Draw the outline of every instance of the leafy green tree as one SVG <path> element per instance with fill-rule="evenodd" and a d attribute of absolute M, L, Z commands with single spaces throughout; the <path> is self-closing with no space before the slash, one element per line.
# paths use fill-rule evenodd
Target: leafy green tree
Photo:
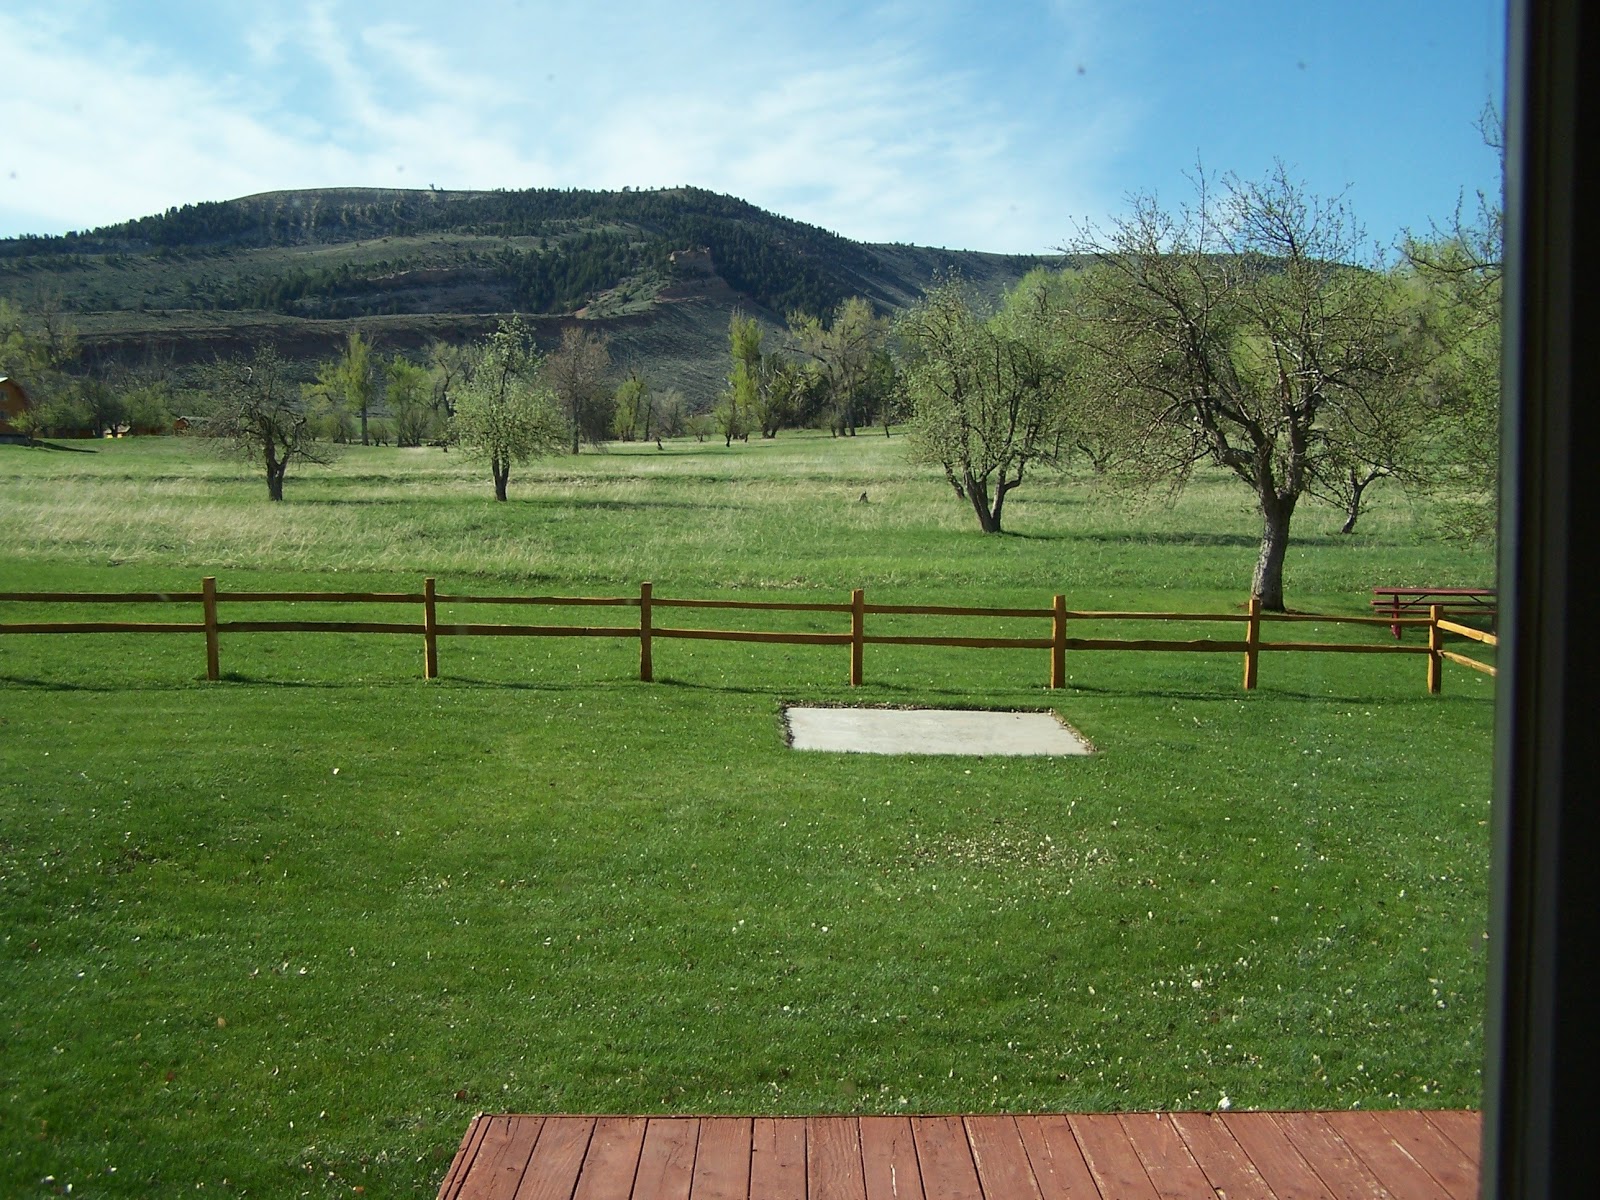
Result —
<path fill-rule="evenodd" d="M 1390 346 L 1395 369 L 1388 377 L 1342 395 L 1326 407 L 1319 432 L 1320 449 L 1313 460 L 1306 487 L 1308 495 L 1343 512 L 1342 534 L 1352 534 L 1368 505 L 1371 486 L 1388 479 L 1412 489 L 1432 487 L 1440 469 L 1439 440 L 1449 435 L 1432 367 L 1445 354 L 1432 312 L 1436 306 L 1427 288 L 1416 277 L 1391 273 L 1387 281 L 1396 329 Z"/>
<path fill-rule="evenodd" d="M 884 345 L 889 324 L 875 314 L 869 301 L 855 295 L 838 304 L 827 324 L 813 315 L 793 314 L 789 320 L 790 340 L 797 352 L 813 361 L 832 412 L 828 423 L 836 435 L 854 436 L 864 416 L 865 389 L 873 369 L 876 352 Z"/>
<path fill-rule="evenodd" d="M 316 365 L 314 380 L 302 385 L 302 392 L 318 436 L 334 443 L 345 444 L 353 442 L 357 435 L 358 425 L 350 408 L 340 380 L 340 365 L 338 360 L 326 360 Z"/>
<path fill-rule="evenodd" d="M 1500 405 L 1500 359 L 1503 274 L 1503 205 L 1500 195 L 1478 194 L 1475 214 L 1467 215 L 1459 203 L 1451 223 L 1443 229 L 1435 227 L 1428 238 L 1408 237 L 1403 249 L 1408 264 L 1426 290 L 1430 306 L 1429 325 L 1437 351 L 1429 373 L 1441 416 L 1435 444 L 1441 469 L 1426 484 L 1440 501 L 1449 528 L 1464 541 L 1492 538 L 1497 524 Z M 1504 158 L 1503 128 L 1496 109 L 1485 108 L 1480 125 L 1486 143 Z"/>
<path fill-rule="evenodd" d="M 76 436 L 90 432 L 92 417 L 89 408 L 77 391 L 69 387 L 54 387 L 41 397 L 31 392 L 29 405 L 13 422 L 27 436 L 34 439 L 49 436 Z"/>
<path fill-rule="evenodd" d="M 720 395 L 710 415 L 710 421 L 713 428 L 724 437 L 725 447 L 731 447 L 733 440 L 742 439 L 747 441 L 750 427 L 750 399 L 748 394 L 731 382 L 729 387 Z"/>
<path fill-rule="evenodd" d="M 731 445 L 732 438 L 747 435 L 759 403 L 763 354 L 762 347 L 763 333 L 757 321 L 736 309 L 730 319 L 729 335 L 730 349 L 730 371 L 725 390 L 715 411 L 719 429 L 725 436 L 725 445 Z"/>
<path fill-rule="evenodd" d="M 174 391 L 176 375 L 171 352 L 147 343 L 144 354 L 133 363 L 117 363 L 110 372 L 112 380 L 122 394 L 128 421 L 133 433 L 170 432 L 173 424 Z"/>
<path fill-rule="evenodd" d="M 123 396 L 131 430 L 136 433 L 151 431 L 170 433 L 173 421 L 170 393 L 164 384 L 152 381 L 132 380 Z"/>
<path fill-rule="evenodd" d="M 510 467 L 563 448 L 566 435 L 565 422 L 552 393 L 541 379 L 540 362 L 527 329 L 517 317 L 506 320 L 478 346 L 470 380 L 456 391 L 455 410 L 451 420 L 451 438 L 471 456 L 489 462 L 496 501 L 506 501 Z"/>
<path fill-rule="evenodd" d="M 86 416 L 89 430 L 96 437 L 114 434 L 125 425 L 130 425 L 130 412 L 123 393 L 106 379 L 91 376 L 79 378 L 73 381 L 82 411 Z"/>
<path fill-rule="evenodd" d="M 385 401 L 391 417 L 396 445 L 403 447 L 417 447 L 436 435 L 439 421 L 434 405 L 433 382 L 427 368 L 396 354 L 387 360 L 383 369 L 387 383 Z"/>
<path fill-rule="evenodd" d="M 252 355 L 219 362 L 208 372 L 208 411 L 190 426 L 196 434 L 217 439 L 226 451 L 265 468 L 269 501 L 282 501 L 285 475 L 294 462 L 325 463 L 329 461 L 327 448 L 317 441 L 301 389 L 288 378 L 284 362 L 273 347 L 260 345 Z"/>
<path fill-rule="evenodd" d="M 428 369 L 432 383 L 433 403 L 436 416 L 445 423 L 453 413 L 453 389 L 464 384 L 470 377 L 473 358 L 472 347 L 436 340 L 428 347 L 427 358 Z"/>
<path fill-rule="evenodd" d="M 1055 461 L 1067 420 L 1068 353 L 1059 340 L 1048 292 L 1019 287 L 1001 313 L 985 314 L 974 307 L 956 279 L 936 285 L 896 322 L 895 335 L 905 354 L 900 386 L 912 412 L 910 434 L 915 457 L 940 465 L 956 496 L 970 504 L 984 533 L 1002 532 L 1005 501 L 1026 479 L 1031 469 Z"/>
<path fill-rule="evenodd" d="M 361 440 L 363 445 L 369 444 L 369 413 L 377 388 L 376 372 L 371 347 L 356 329 L 348 334 L 343 363 L 343 383 L 352 406 L 357 410 L 361 424 Z"/>
<path fill-rule="evenodd" d="M 1417 360 L 1405 347 L 1406 324 L 1375 261 L 1362 262 L 1363 237 L 1343 201 L 1311 198 L 1280 165 L 1260 183 L 1228 178 L 1219 192 L 1200 176 L 1194 202 L 1173 213 L 1145 195 L 1106 233 L 1087 228 L 1070 248 L 1096 264 L 1084 276 L 1078 327 L 1081 344 L 1097 359 L 1101 403 L 1122 407 L 1120 425 L 1130 432 L 1128 465 L 1181 486 L 1194 464 L 1208 459 L 1229 472 L 1254 494 L 1264 527 L 1251 588 L 1269 611 L 1284 609 L 1283 573 L 1294 511 L 1319 474 L 1339 464 L 1328 448 L 1339 441 L 1346 416 L 1400 387 Z"/>
<path fill-rule="evenodd" d="M 1439 342 L 1429 376 L 1440 408 L 1434 443 L 1441 469 L 1426 482 L 1436 496 L 1449 529 L 1464 541 L 1492 539 L 1498 522 L 1500 399 L 1501 294 L 1502 272 L 1498 259 L 1487 259 L 1460 243 L 1431 247 L 1425 273 L 1443 273 L 1431 280 L 1438 303 L 1431 328 Z"/>
<path fill-rule="evenodd" d="M 563 330 L 560 346 L 545 360 L 543 371 L 545 383 L 557 399 L 566 419 L 571 453 L 579 454 L 580 444 L 603 445 L 609 434 L 613 393 L 607 381 L 611 363 L 605 336 L 575 325 L 570 325 Z"/>
<path fill-rule="evenodd" d="M 370 409 L 376 393 L 376 376 L 371 348 L 357 329 L 347 333 L 346 346 L 338 357 L 326 360 L 317 366 L 315 382 L 308 386 L 308 396 L 313 402 L 320 432 L 330 440 L 341 443 L 353 441 L 358 433 L 363 446 L 370 443 Z"/>
<path fill-rule="evenodd" d="M 662 393 L 657 404 L 658 434 L 663 437 L 674 437 L 681 436 L 687 432 L 690 415 L 688 401 L 677 387 L 671 387 Z"/>
<path fill-rule="evenodd" d="M 892 426 L 904 420 L 906 412 L 902 402 L 903 394 L 899 386 L 898 371 L 893 355 L 885 345 L 874 352 L 860 392 L 864 413 L 873 414 L 887 437 L 892 437 Z"/>
<path fill-rule="evenodd" d="M 631 368 L 615 392 L 613 431 L 623 441 L 648 440 L 654 436 L 657 424 L 654 408 L 654 393 L 648 378 L 639 368 Z"/>
<path fill-rule="evenodd" d="M 782 427 L 792 420 L 803 385 L 802 373 L 797 365 L 784 354 L 763 350 L 764 332 L 756 319 L 736 309 L 730 320 L 730 371 L 723 409 L 726 418 L 718 421 L 725 434 L 736 428 L 735 436 L 743 436 L 751 430 L 758 430 L 765 439 L 774 438 Z"/>

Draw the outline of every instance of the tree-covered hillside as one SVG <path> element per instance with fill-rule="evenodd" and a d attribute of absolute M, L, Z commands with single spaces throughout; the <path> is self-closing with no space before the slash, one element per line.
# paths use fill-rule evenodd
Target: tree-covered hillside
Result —
<path fill-rule="evenodd" d="M 0 240 L 0 297 L 29 312 L 55 312 L 76 329 L 89 362 L 133 364 L 154 355 L 180 363 L 199 363 L 270 339 L 300 372 L 341 343 L 352 320 L 386 348 L 413 350 L 437 340 L 460 342 L 478 337 L 502 314 L 524 313 L 542 344 L 553 344 L 563 324 L 582 319 L 612 336 L 622 357 L 705 404 L 722 384 L 728 320 L 737 308 L 780 330 L 791 315 L 825 316 L 849 296 L 863 296 L 882 314 L 912 303 L 935 277 L 953 271 L 996 295 L 1045 258 L 860 243 L 704 189 L 684 187 L 649 191 L 531 189 L 478 192 L 378 189 L 326 189 L 267 193 L 224 202 L 203 202 L 83 232 Z"/>
<path fill-rule="evenodd" d="M 827 312 L 850 294 L 862 294 L 885 306 L 902 302 L 905 282 L 893 257 L 824 230 L 769 213 L 740 200 L 693 187 L 651 191 L 528 190 L 465 192 L 352 189 L 268 193 L 231 201 L 193 204 L 86 232 L 0 240 L 0 293 L 16 297 L 21 284 L 50 282 L 69 309 L 172 308 L 236 311 L 265 310 L 312 318 L 460 309 L 451 294 L 462 292 L 531 313 L 573 312 L 610 289 L 632 282 L 657 288 L 671 281 L 670 253 L 687 248 L 708 248 L 722 278 L 753 305 L 776 315 Z M 152 264 L 166 269 L 178 287 L 130 289 Z M 375 242 L 384 252 L 363 254 Z"/>

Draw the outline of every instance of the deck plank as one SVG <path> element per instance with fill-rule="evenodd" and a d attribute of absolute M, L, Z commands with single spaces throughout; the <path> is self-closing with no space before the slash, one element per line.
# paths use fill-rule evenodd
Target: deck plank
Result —
<path fill-rule="evenodd" d="M 973 1159 L 984 1196 L 992 1200 L 1043 1200 L 1027 1152 L 1014 1118 L 1009 1116 L 974 1116 L 966 1118 L 965 1125 Z"/>
<path fill-rule="evenodd" d="M 1378 1114 L 1369 1110 L 1325 1113 L 1323 1118 L 1361 1158 L 1391 1194 L 1404 1200 L 1449 1200 L 1448 1194 L 1393 1136 L 1378 1118 Z"/>
<path fill-rule="evenodd" d="M 544 1123 L 543 1118 L 518 1118 L 497 1116 L 490 1118 L 477 1154 L 462 1178 L 458 1195 L 470 1196 L 474 1200 L 512 1200 L 525 1174 Z"/>
<path fill-rule="evenodd" d="M 807 1200 L 806 1126 L 802 1119 L 757 1118 L 753 1123 L 752 1142 L 751 1195 L 766 1200 Z"/>
<path fill-rule="evenodd" d="M 1389 1131 L 1399 1145 L 1455 1200 L 1476 1200 L 1477 1171 L 1472 1161 L 1421 1112 L 1397 1111 L 1374 1113 L 1380 1124 Z"/>
<path fill-rule="evenodd" d="M 1214 1191 L 1232 1200 L 1275 1200 L 1274 1194 L 1230 1131 L 1222 1117 L 1214 1113 L 1181 1113 L 1172 1115 L 1173 1125 Z"/>
<path fill-rule="evenodd" d="M 1126 1132 L 1115 1114 L 1072 1114 L 1067 1118 L 1101 1195 L 1118 1200 L 1160 1200 L 1137 1153 L 1127 1139 Z"/>
<path fill-rule="evenodd" d="M 1475 1165 L 1481 1158 L 1482 1125 L 1480 1114 L 1459 1110 L 1429 1110 L 1426 1115 Z"/>
<path fill-rule="evenodd" d="M 643 1117 L 600 1117 L 596 1121 L 589 1148 L 579 1176 L 573 1200 L 618 1200 L 632 1194 L 638 1170 L 647 1124 Z"/>
<path fill-rule="evenodd" d="M 516 1200 L 571 1200 L 590 1141 L 595 1122 L 590 1117 L 546 1117 L 535 1151 L 537 1169 L 527 1170 L 515 1194 Z"/>
<path fill-rule="evenodd" d="M 854 1118 L 836 1117 L 806 1117 L 808 1197 L 812 1200 L 866 1200 L 858 1123 Z"/>
<path fill-rule="evenodd" d="M 1375 1112 L 1191 1113 L 826 1117 L 680 1117 L 481 1115 L 473 1119 L 439 1189 L 439 1200 L 1217 1200 L 1285 1200 L 1288 1196 L 1336 1200 L 1474 1200 L 1478 1180 L 1481 1119 L 1476 1113 L 1399 1110 Z"/>
<path fill-rule="evenodd" d="M 1329 1191 L 1339 1200 L 1393 1200 L 1391 1194 L 1351 1146 L 1347 1144 L 1326 1120 L 1324 1114 L 1313 1112 L 1275 1113 L 1276 1122 L 1306 1161 L 1311 1164 Z"/>
<path fill-rule="evenodd" d="M 487 1114 L 480 1113 L 473 1119 L 463 1140 L 439 1189 L 438 1200 L 455 1200 L 461 1183 L 475 1159 L 484 1136 L 494 1118 Z"/>
<path fill-rule="evenodd" d="M 923 1188 L 927 1200 L 984 1200 L 963 1120 L 957 1116 L 914 1117 L 912 1123 L 918 1159 L 921 1166 Z"/>
<path fill-rule="evenodd" d="M 1273 1193 L 1280 1197 L 1315 1198 L 1319 1200 L 1331 1200 L 1332 1194 L 1271 1113 L 1264 1112 L 1227 1114 L 1226 1120 L 1229 1130 Z"/>
<path fill-rule="evenodd" d="M 860 1133 L 864 1178 L 867 1200 L 926 1200 L 910 1118 L 902 1116 L 867 1116 L 860 1119 Z"/>
<path fill-rule="evenodd" d="M 1119 1119 L 1142 1163 L 1151 1184 L 1164 1200 L 1216 1200 L 1216 1192 L 1196 1162 L 1168 1114 L 1154 1113 L 1121 1114 Z"/>
<path fill-rule="evenodd" d="M 747 1200 L 750 1190 L 753 1124 L 749 1118 L 723 1118 L 703 1123 L 694 1166 L 691 1194 L 694 1200 Z"/>
<path fill-rule="evenodd" d="M 701 1123 L 698 1118 L 656 1118 L 648 1120 L 632 1195 L 651 1200 L 688 1200 Z"/>
<path fill-rule="evenodd" d="M 1069 1123 L 1064 1116 L 1023 1116 L 1016 1118 L 1018 1130 L 1028 1154 L 1035 1181 L 1044 1200 L 1099 1200 L 1100 1193 Z"/>

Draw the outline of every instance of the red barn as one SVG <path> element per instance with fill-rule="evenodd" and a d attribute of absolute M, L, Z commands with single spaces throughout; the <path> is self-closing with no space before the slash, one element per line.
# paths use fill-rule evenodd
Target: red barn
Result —
<path fill-rule="evenodd" d="M 27 436 L 17 425 L 17 420 L 29 405 L 27 394 L 16 380 L 5 376 L 0 376 L 0 441 L 27 441 Z"/>

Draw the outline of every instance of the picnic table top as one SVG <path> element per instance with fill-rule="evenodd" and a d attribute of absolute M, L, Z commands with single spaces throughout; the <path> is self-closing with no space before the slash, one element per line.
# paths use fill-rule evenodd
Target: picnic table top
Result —
<path fill-rule="evenodd" d="M 1495 589 L 1447 587 L 1374 587 L 1372 590 L 1375 595 L 1411 596 L 1433 595 L 1479 597 L 1493 597 L 1496 593 Z"/>

